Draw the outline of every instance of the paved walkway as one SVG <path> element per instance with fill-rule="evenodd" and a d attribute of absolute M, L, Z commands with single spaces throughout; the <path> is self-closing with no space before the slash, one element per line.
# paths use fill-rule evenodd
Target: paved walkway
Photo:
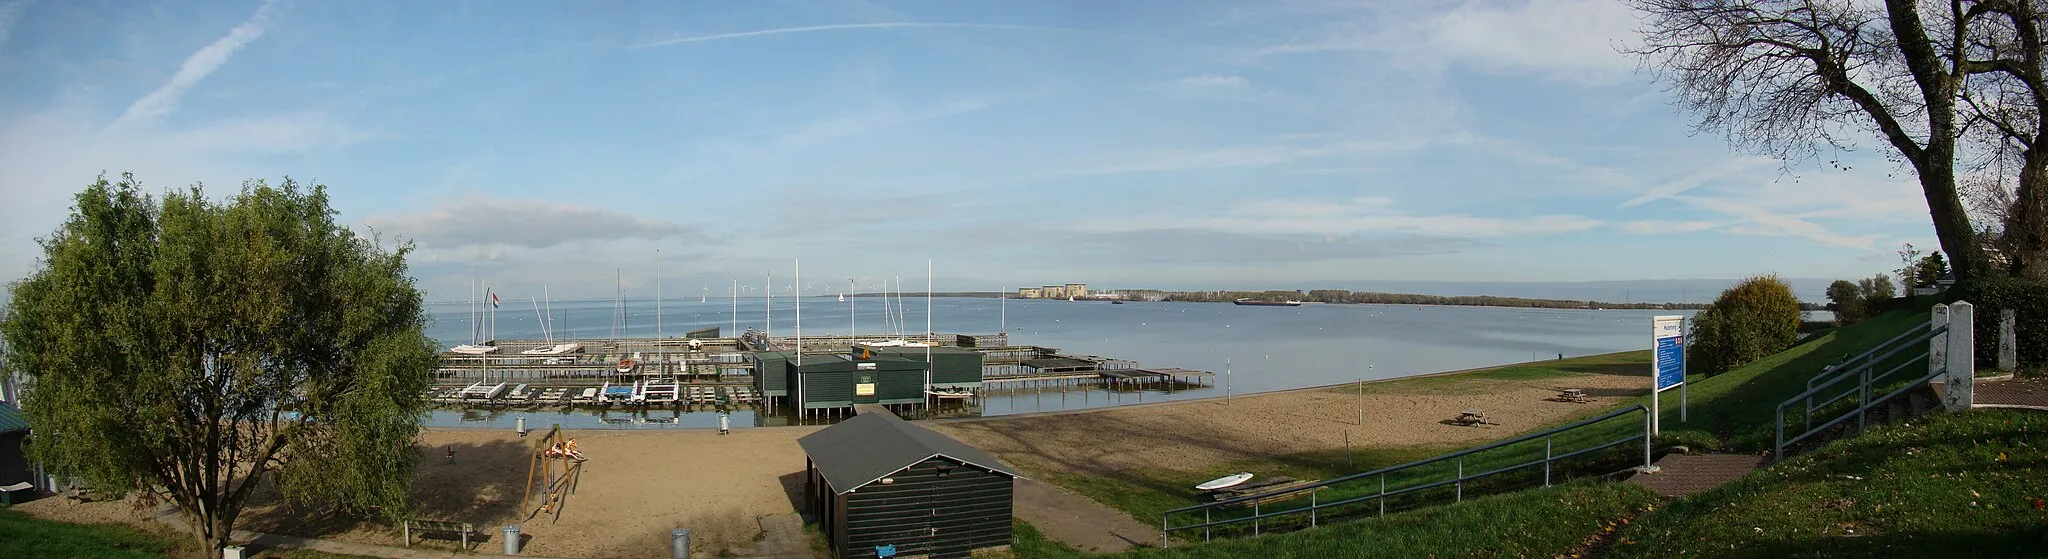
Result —
<path fill-rule="evenodd" d="M 469 557 L 480 555 L 501 555 L 503 545 L 495 539 L 499 534 L 486 531 L 487 540 L 472 539 L 473 550 L 465 553 L 456 550 L 394 547 L 257 532 L 245 530 L 235 530 L 230 540 L 244 542 L 251 552 L 269 549 L 302 549 L 343 555 L 395 559 L 431 559 Z M 175 507 L 165 507 L 157 511 L 156 521 L 180 533 L 190 533 L 189 525 Z M 532 559 L 545 559 L 549 558 L 522 554 L 518 556 Z"/>
<path fill-rule="evenodd" d="M 1994 381 L 1980 380 L 1973 387 L 1973 407 L 2015 407 L 2048 410 L 2048 379 L 2010 379 Z"/>
<path fill-rule="evenodd" d="M 1135 545 L 1153 545 L 1160 536 L 1158 527 L 1141 524 L 1126 514 L 1069 491 L 1033 480 L 1017 479 L 1015 499 L 1015 514 L 1051 538 L 1085 552 L 1106 553 L 1126 551 Z"/>
<path fill-rule="evenodd" d="M 1764 465 L 1767 457 L 1735 454 L 1674 454 L 1667 455 L 1655 463 L 1659 471 L 1653 474 L 1638 473 L 1629 478 L 1628 482 L 1645 487 L 1665 498 L 1683 497 L 1722 485 L 1755 471 Z"/>

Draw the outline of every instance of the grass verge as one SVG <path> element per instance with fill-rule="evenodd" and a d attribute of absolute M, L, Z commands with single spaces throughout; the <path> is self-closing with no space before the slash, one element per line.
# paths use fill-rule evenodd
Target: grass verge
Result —
<path fill-rule="evenodd" d="M 1864 436 L 1841 440 L 1719 488 L 1675 502 L 1643 517 L 1623 531 L 1606 557 L 2037 557 L 2048 545 L 2048 490 L 2048 413 L 2014 410 L 1980 410 L 1956 414 L 1935 414 L 1901 424 L 1876 428 Z"/>
<path fill-rule="evenodd" d="M 1660 438 L 1664 444 L 1684 444 L 1696 450 L 1715 450 L 1739 452 L 1759 452 L 1770 449 L 1774 437 L 1771 427 L 1777 404 L 1806 390 L 1806 383 L 1828 365 L 1834 364 L 1846 356 L 1860 353 L 1928 320 L 1923 311 L 1897 311 L 1862 321 L 1850 327 L 1832 330 L 1808 339 L 1790 349 L 1713 377 L 1690 374 L 1686 397 L 1689 402 L 1689 421 L 1677 421 L 1681 395 L 1678 390 L 1668 390 L 1659 396 L 1664 413 Z"/>
<path fill-rule="evenodd" d="M 161 559 L 178 547 L 161 536 L 129 526 L 112 524 L 94 525 L 73 524 L 41 519 L 17 511 L 0 509 L 0 557 L 59 559 Z"/>
<path fill-rule="evenodd" d="M 1472 499 L 1466 502 L 1323 526 L 1296 532 L 1217 541 L 1209 544 L 1136 550 L 1123 556 L 1134 558 L 1314 557 L 1319 558 L 1442 557 L 1548 557 L 1568 553 L 1615 526 L 1617 521 L 1655 501 L 1654 495 L 1634 485 L 1584 482 Z"/>

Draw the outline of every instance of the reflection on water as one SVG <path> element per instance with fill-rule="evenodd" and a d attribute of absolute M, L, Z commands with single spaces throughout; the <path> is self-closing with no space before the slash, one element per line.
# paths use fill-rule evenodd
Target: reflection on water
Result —
<path fill-rule="evenodd" d="M 979 404 L 981 415 L 1013 414 L 1245 394 L 1523 362 L 1649 348 L 1652 315 L 1691 315 L 1692 311 L 1586 310 L 1392 305 L 1305 305 L 1298 307 L 1259 307 L 1212 303 L 1126 303 L 940 298 L 933 301 L 934 330 L 951 333 L 1008 333 L 1012 344 L 1054 347 L 1066 353 L 1132 359 L 1147 367 L 1176 367 L 1215 372 L 1208 386 L 1184 390 L 1106 390 L 1100 386 L 1012 385 L 988 389 Z M 437 411 L 428 424 L 510 428 L 517 414 L 527 414 L 530 429 L 540 417 L 584 428 L 716 428 L 718 413 L 712 410 L 554 411 Z M 845 334 L 850 303 L 863 334 L 879 333 L 885 321 L 880 298 L 857 298 L 849 303 L 829 297 L 806 299 L 806 335 Z M 663 334 L 672 337 L 690 329 L 718 327 L 728 336 L 735 317 L 729 300 L 670 300 L 663 303 Z M 601 338 L 610 335 L 612 301 L 554 301 L 555 329 L 565 337 Z M 470 341 L 466 303 L 431 305 L 437 319 L 428 333 L 451 345 Z M 506 312 L 495 320 L 500 339 L 541 338 L 536 315 Z M 654 300 L 628 301 L 628 336 L 655 336 Z M 794 333 L 794 301 L 776 298 L 772 332 L 785 336 Z M 762 299 L 739 300 L 738 328 L 764 328 Z M 732 412 L 733 427 L 787 424 L 789 420 L 741 408 Z M 913 299 L 903 322 L 912 336 L 924 322 L 924 305 Z"/>

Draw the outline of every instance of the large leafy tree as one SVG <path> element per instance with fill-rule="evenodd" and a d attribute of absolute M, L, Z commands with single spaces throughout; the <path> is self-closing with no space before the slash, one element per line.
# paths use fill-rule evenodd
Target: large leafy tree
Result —
<path fill-rule="evenodd" d="M 287 499 L 357 512 L 402 513 L 417 453 L 414 446 L 434 359 L 432 342 L 423 335 L 422 297 L 407 274 L 408 244 L 389 251 L 335 223 L 323 186 L 304 189 L 289 179 L 274 187 L 255 180 L 222 201 L 209 200 L 199 187 L 165 193 L 159 202 L 126 174 L 111 185 L 104 176 L 77 195 L 73 214 L 42 243 L 42 269 L 13 285 L 12 313 L 0 326 L 8 362 L 29 379 L 23 409 L 36 427 L 31 456 L 99 491 L 139 492 L 175 503 L 190 520 L 204 550 L 222 547 L 257 486 L 274 482 Z"/>

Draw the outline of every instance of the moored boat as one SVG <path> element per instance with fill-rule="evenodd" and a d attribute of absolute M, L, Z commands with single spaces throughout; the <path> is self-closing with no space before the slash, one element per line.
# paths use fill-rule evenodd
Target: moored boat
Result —
<path fill-rule="evenodd" d="M 1283 302 L 1265 301 L 1259 301 L 1246 298 L 1241 298 L 1234 301 L 1235 305 L 1256 306 L 1300 306 L 1302 303 L 1298 301 L 1288 300 Z"/>
<path fill-rule="evenodd" d="M 1252 478 L 1254 474 L 1246 472 L 1230 475 L 1197 485 L 1195 489 L 1206 491 L 1211 491 L 1231 487 L 1245 482 Z"/>

